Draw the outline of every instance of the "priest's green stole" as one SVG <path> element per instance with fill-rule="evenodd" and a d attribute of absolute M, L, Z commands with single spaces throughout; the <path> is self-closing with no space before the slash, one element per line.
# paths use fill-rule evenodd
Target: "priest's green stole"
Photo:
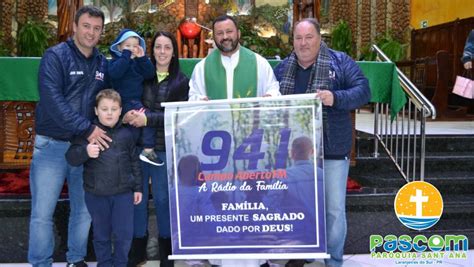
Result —
<path fill-rule="evenodd" d="M 233 85 L 233 98 L 257 97 L 257 68 L 256 55 L 250 50 L 244 47 L 240 46 L 239 62 L 238 63 L 234 70 Z M 223 99 L 227 99 L 227 87 L 226 70 L 222 64 L 220 51 L 217 48 L 206 57 L 205 62 L 204 70 L 206 91 L 207 95 L 210 100 Z"/>

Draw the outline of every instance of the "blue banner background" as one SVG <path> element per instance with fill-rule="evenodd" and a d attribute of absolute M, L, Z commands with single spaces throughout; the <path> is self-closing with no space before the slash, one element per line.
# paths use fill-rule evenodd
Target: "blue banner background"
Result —
<path fill-rule="evenodd" d="M 167 151 L 173 248 L 173 254 L 304 253 L 326 253 L 324 206 L 324 190 L 322 166 L 322 128 L 321 105 L 317 99 L 282 100 L 244 102 L 214 105 L 198 103 L 194 106 L 187 105 L 166 108 L 165 121 L 167 147 Z M 295 139 L 310 140 L 312 155 L 306 160 L 297 159 L 292 148 Z"/>

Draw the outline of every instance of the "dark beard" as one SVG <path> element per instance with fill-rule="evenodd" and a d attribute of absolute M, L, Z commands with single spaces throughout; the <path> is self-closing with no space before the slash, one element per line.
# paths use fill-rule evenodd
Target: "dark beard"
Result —
<path fill-rule="evenodd" d="M 226 48 L 220 43 L 216 43 L 217 48 L 222 52 L 230 52 L 235 51 L 239 43 L 239 41 L 237 38 L 234 42 L 233 40 L 232 43 L 231 48 Z"/>

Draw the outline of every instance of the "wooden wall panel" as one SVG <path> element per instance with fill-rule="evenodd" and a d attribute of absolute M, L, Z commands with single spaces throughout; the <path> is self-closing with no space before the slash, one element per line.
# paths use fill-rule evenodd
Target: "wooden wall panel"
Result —
<path fill-rule="evenodd" d="M 474 28 L 474 17 L 459 20 L 422 29 L 412 31 L 411 50 L 411 59 L 413 60 L 428 57 L 435 57 L 437 50 L 446 50 L 455 57 L 461 57 L 465 41 L 470 30 Z"/>
<path fill-rule="evenodd" d="M 411 50 L 411 60 L 416 61 L 425 58 L 435 58 L 437 51 L 444 50 L 448 52 L 452 57 L 452 74 L 453 76 L 457 75 L 463 71 L 460 59 L 468 33 L 474 28 L 474 17 L 459 20 L 422 29 L 412 31 Z M 426 84 L 435 84 L 436 80 L 429 79 Z"/>
<path fill-rule="evenodd" d="M 464 69 L 460 60 L 468 34 L 474 27 L 474 17 L 472 17 L 421 29 L 411 31 L 411 60 L 415 65 L 415 72 L 410 76 L 415 84 L 427 97 L 433 101 L 441 117 L 448 116 L 448 100 L 450 105 L 459 106 L 467 106 L 470 110 L 474 104 L 453 97 L 450 93 L 457 75 L 462 75 Z M 445 51 L 448 53 L 442 54 L 440 62 L 440 57 L 436 58 L 438 51 Z"/>

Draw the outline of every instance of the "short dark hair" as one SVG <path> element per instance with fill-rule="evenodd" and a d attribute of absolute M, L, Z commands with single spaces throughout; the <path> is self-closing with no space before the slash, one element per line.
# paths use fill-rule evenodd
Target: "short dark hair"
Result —
<path fill-rule="evenodd" d="M 121 108 L 122 104 L 121 97 L 119 93 L 113 89 L 103 89 L 105 90 L 101 90 L 96 96 L 96 101 L 95 106 L 98 107 L 99 103 L 102 99 L 109 99 L 115 102 L 118 102 Z"/>
<path fill-rule="evenodd" d="M 226 15 L 221 15 L 214 19 L 213 23 L 212 24 L 212 29 L 214 32 L 214 27 L 216 23 L 221 22 L 227 20 L 231 20 L 234 24 L 238 31 L 238 24 L 235 18 L 231 16 L 224 14 Z"/>
<path fill-rule="evenodd" d="M 294 28 L 296 28 L 296 26 L 303 22 L 307 22 L 313 25 L 316 30 L 317 33 L 320 34 L 320 26 L 319 21 L 315 18 L 305 18 L 300 20 L 295 23 Z"/>
<path fill-rule="evenodd" d="M 294 160 L 308 160 L 310 155 L 312 154 L 313 148 L 313 143 L 311 139 L 309 137 L 305 136 L 301 136 L 294 139 L 291 146 L 291 154 Z"/>
<path fill-rule="evenodd" d="M 78 9 L 75 15 L 74 21 L 76 25 L 78 25 L 79 19 L 82 15 L 87 13 L 88 14 L 92 17 L 102 18 L 102 26 L 104 26 L 105 18 L 103 11 L 99 8 L 92 5 L 85 5 L 87 6 L 82 6 L 82 7 Z"/>
<path fill-rule="evenodd" d="M 202 170 L 200 161 L 198 157 L 194 155 L 184 155 L 179 161 L 177 171 L 178 169 L 178 174 L 179 180 L 182 185 L 191 186 L 197 186 L 200 184 L 198 179 L 199 175 Z"/>

